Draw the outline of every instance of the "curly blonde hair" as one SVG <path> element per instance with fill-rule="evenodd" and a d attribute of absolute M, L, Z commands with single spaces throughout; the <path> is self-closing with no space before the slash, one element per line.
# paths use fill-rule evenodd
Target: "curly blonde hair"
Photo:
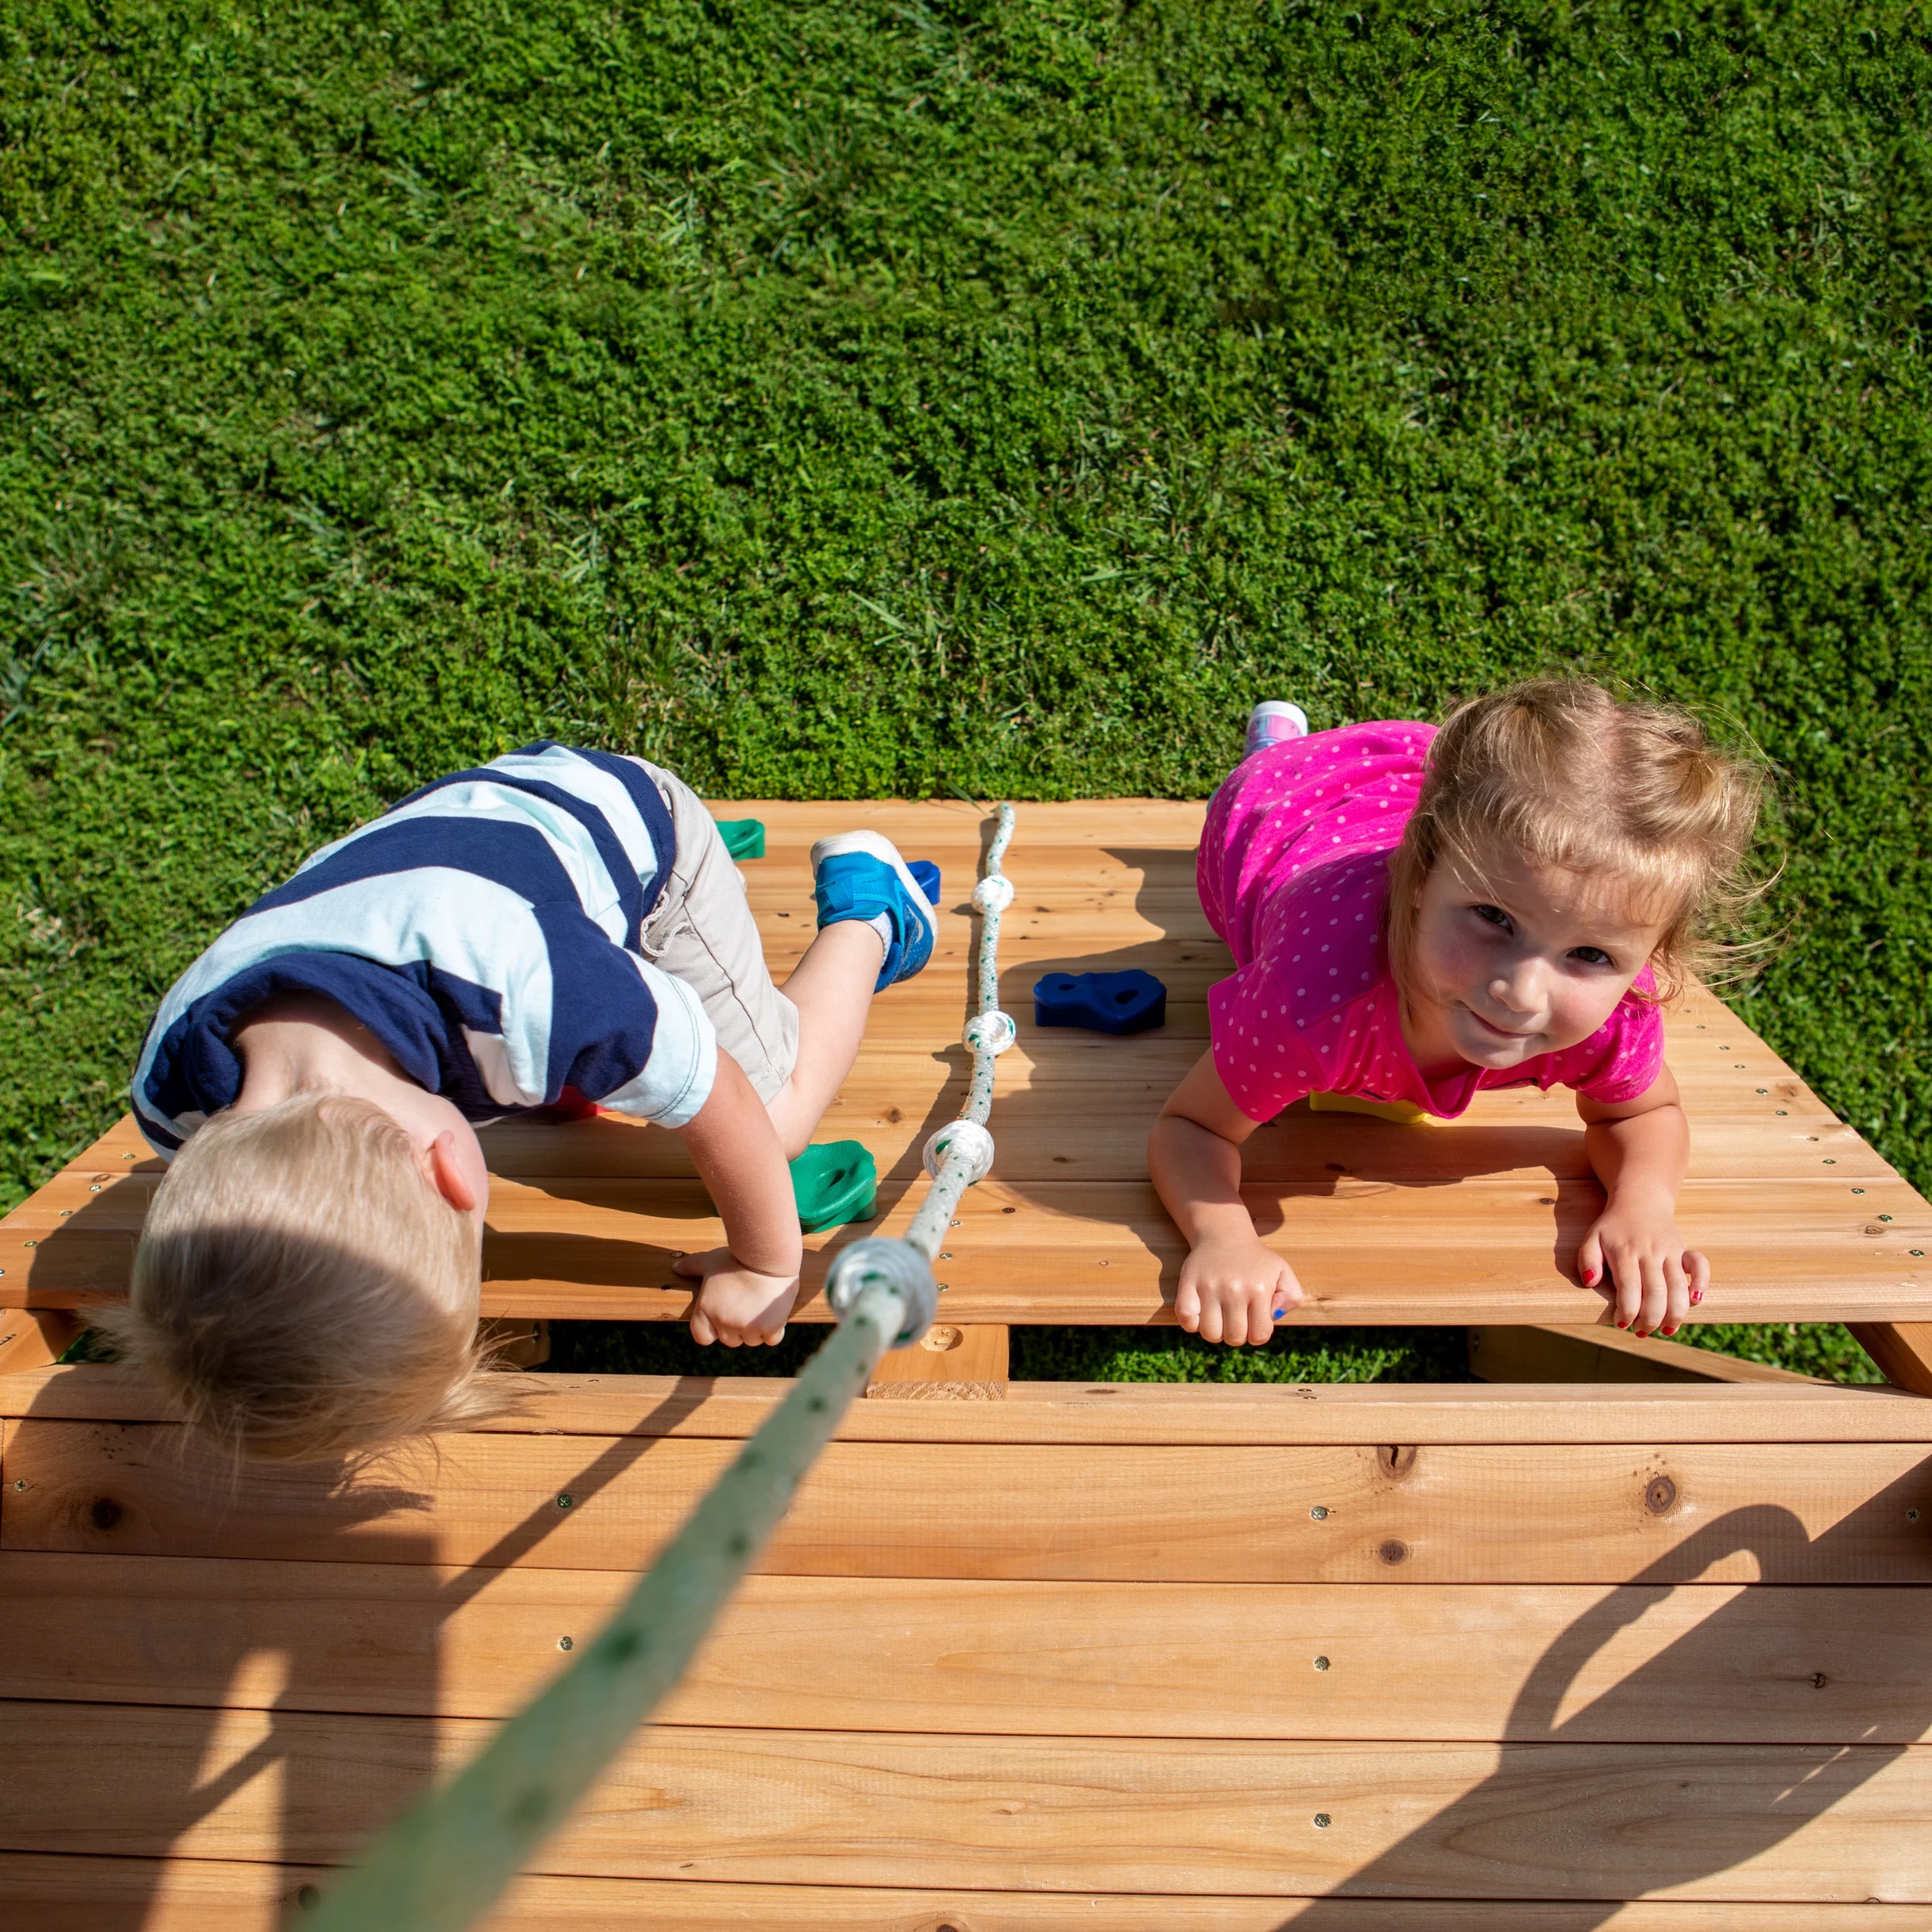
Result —
<path fill-rule="evenodd" d="M 1547 679 L 1524 682 L 1464 703 L 1449 715 L 1431 745 L 1419 803 L 1391 862 L 1388 923 L 1389 958 L 1400 981 L 1408 978 L 1420 886 L 1445 857 L 1479 871 L 1484 854 L 1500 848 L 1535 865 L 1617 879 L 1646 923 L 1663 927 L 1651 961 L 1660 1000 L 1675 997 L 1691 973 L 1743 961 L 1751 949 L 1717 942 L 1712 928 L 1740 916 L 1765 888 L 1746 877 L 1745 866 L 1765 786 L 1760 764 L 1715 749 L 1701 724 L 1686 712 L 1659 705 L 1622 702 L 1590 680 Z"/>
<path fill-rule="evenodd" d="M 257 1114 L 216 1116 L 190 1137 L 156 1193 L 137 1250 L 128 1307 L 97 1316 L 122 1353 L 144 1364 L 187 1422 L 240 1458 L 294 1461 L 366 1454 L 439 1430 L 461 1427 L 508 1406 L 485 1382 L 488 1352 L 478 1345 L 478 1240 L 470 1216 L 450 1206 L 422 1172 L 406 1131 L 374 1104 L 342 1094 L 304 1092 Z"/>

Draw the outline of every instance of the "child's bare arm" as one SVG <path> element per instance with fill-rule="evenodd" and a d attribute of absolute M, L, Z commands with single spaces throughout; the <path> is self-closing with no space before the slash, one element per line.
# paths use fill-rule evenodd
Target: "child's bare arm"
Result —
<path fill-rule="evenodd" d="M 1148 1150 L 1151 1175 L 1159 1195 L 1189 1246 L 1176 1294 L 1175 1313 L 1181 1325 L 1209 1342 L 1264 1343 L 1273 1334 L 1274 1313 L 1300 1303 L 1302 1291 L 1288 1265 L 1261 1243 L 1240 1197 L 1241 1146 L 1257 1126 L 1233 1100 L 1215 1068 L 1211 1049 L 1199 1060 L 1171 1095 L 1151 1134 Z"/>
<path fill-rule="evenodd" d="M 797 1291 L 803 1247 L 788 1166 L 767 1111 L 734 1059 L 721 1048 L 711 1094 L 682 1133 L 725 1226 L 726 1247 L 679 1258 L 676 1272 L 703 1281 L 689 1322 L 698 1342 L 753 1345 L 781 1340 Z"/>
<path fill-rule="evenodd" d="M 1674 1077 L 1666 1066 L 1646 1093 L 1626 1104 L 1607 1105 L 1578 1094 L 1577 1107 L 1585 1124 L 1587 1156 L 1607 1196 L 1606 1207 L 1579 1247 L 1577 1265 L 1585 1285 L 1596 1286 L 1609 1271 L 1617 1324 L 1638 1332 L 1673 1334 L 1709 1289 L 1710 1270 L 1705 1255 L 1685 1247 L 1675 1223 L 1677 1196 L 1688 1166 L 1689 1131 Z"/>

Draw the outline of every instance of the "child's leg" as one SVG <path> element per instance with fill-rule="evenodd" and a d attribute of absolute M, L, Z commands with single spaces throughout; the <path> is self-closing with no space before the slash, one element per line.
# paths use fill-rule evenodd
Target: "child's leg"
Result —
<path fill-rule="evenodd" d="M 868 922 L 849 921 L 823 928 L 786 981 L 782 993 L 798 1012 L 797 1050 L 790 1078 L 767 1102 L 767 1109 L 788 1157 L 794 1156 L 809 1144 L 819 1121 L 852 1068 L 862 1043 L 886 943 Z"/>
<path fill-rule="evenodd" d="M 822 927 L 780 992 L 771 979 L 741 874 L 701 801 L 675 775 L 645 764 L 670 807 L 677 838 L 672 877 L 645 930 L 643 949 L 648 957 L 699 994 L 723 1049 L 730 1053 L 767 1107 L 788 1158 L 803 1151 L 855 1061 L 888 949 L 887 938 L 873 920 L 845 913 Z M 925 954 L 902 931 L 893 942 L 900 976 L 917 970 Z M 822 849 L 877 842 L 863 835 L 821 842 L 815 849 L 815 872 Z M 884 875 L 893 868 L 873 864 L 874 886 L 889 899 L 895 889 Z"/>

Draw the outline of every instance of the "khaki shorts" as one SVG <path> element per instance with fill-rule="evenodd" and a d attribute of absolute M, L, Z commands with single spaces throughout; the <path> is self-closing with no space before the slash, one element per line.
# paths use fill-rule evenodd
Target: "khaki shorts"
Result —
<path fill-rule="evenodd" d="M 644 956 L 696 992 L 714 1027 L 719 1044 L 738 1063 L 761 1100 L 769 1102 L 788 1081 L 796 1063 L 799 1031 L 798 1009 L 771 981 L 742 874 L 726 851 L 713 817 L 692 790 L 675 774 L 634 757 L 658 787 L 671 812 L 676 839 L 672 874 L 643 930 L 640 947 Z"/>

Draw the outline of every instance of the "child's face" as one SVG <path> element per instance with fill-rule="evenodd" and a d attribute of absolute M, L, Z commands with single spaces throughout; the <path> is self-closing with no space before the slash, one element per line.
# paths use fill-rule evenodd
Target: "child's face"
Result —
<path fill-rule="evenodd" d="M 1413 985 L 1405 988 L 1419 1034 L 1417 1047 L 1449 1049 L 1471 1064 L 1499 1070 L 1580 1043 L 1601 1027 L 1651 957 L 1663 932 L 1662 925 L 1643 923 L 1621 895 L 1590 878 L 1560 869 L 1540 868 L 1498 850 L 1466 868 L 1446 859 L 1431 873 L 1420 893 L 1413 955 Z"/>

